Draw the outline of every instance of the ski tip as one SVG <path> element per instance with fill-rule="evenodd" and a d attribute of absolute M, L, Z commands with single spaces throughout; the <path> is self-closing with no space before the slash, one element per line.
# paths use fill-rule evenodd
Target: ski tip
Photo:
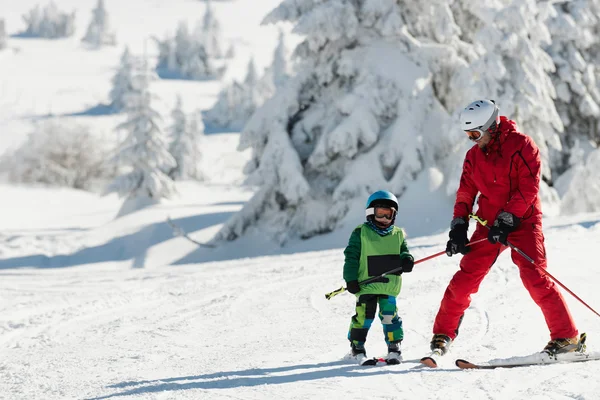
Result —
<path fill-rule="evenodd" d="M 429 357 L 424 357 L 420 359 L 420 363 L 428 367 L 433 368 L 437 368 L 437 366 L 438 366 L 436 361 L 434 358 L 427 356 Z"/>
<path fill-rule="evenodd" d="M 477 369 L 480 368 L 476 365 L 466 360 L 462 359 L 458 359 L 455 361 L 455 365 L 459 368 L 464 369 Z"/>

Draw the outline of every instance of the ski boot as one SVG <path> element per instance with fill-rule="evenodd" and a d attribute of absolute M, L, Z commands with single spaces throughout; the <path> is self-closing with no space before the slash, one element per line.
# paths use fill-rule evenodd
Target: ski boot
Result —
<path fill-rule="evenodd" d="M 402 359 L 400 347 L 401 341 L 397 341 L 399 342 L 395 342 L 389 343 L 388 348 L 388 353 L 386 357 L 385 358 L 386 363 L 389 365 L 396 365 L 401 363 Z"/>
<path fill-rule="evenodd" d="M 436 353 L 441 356 L 445 355 L 448 351 L 452 341 L 449 336 L 442 334 L 434 334 L 430 343 L 430 348 L 432 352 Z"/>
<path fill-rule="evenodd" d="M 372 365 L 376 365 L 376 360 L 372 358 L 367 358 L 366 354 L 366 350 L 362 347 L 358 347 L 352 343 L 351 348 L 351 353 L 353 358 L 357 361 L 359 365 L 363 366 Z"/>
<path fill-rule="evenodd" d="M 550 341 L 543 350 L 542 352 L 544 352 L 551 356 L 556 356 L 557 354 L 561 354 L 573 352 L 586 352 L 586 346 L 585 344 L 586 340 L 586 334 L 582 333 L 580 337 L 555 339 Z"/>

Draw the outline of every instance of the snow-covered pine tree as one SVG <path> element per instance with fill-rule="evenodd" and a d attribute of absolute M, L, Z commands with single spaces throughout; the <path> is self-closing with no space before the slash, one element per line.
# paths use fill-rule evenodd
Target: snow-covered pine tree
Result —
<path fill-rule="evenodd" d="M 600 149 L 596 149 L 590 153 L 585 161 L 574 167 L 571 180 L 568 189 L 561 202 L 561 214 L 575 214 L 585 212 L 596 212 L 600 211 L 600 177 L 597 172 L 600 168 Z"/>
<path fill-rule="evenodd" d="M 215 239 L 234 240 L 252 226 L 273 230 L 273 236 L 283 243 L 290 237 L 308 237 L 333 230 L 354 205 L 361 211 L 355 217 L 361 219 L 363 202 L 369 191 L 386 188 L 398 195 L 422 172 L 435 166 L 436 160 L 445 158 L 453 147 L 447 133 L 454 128 L 450 116 L 435 97 L 431 74 L 422 62 L 435 48 L 426 46 L 407 32 L 403 4 L 393 0 L 326 0 L 317 2 L 310 0 L 285 0 L 265 18 L 265 23 L 290 22 L 295 24 L 294 32 L 306 37 L 294 51 L 299 61 L 296 76 L 287 80 L 271 99 L 255 112 L 241 134 L 239 150 L 251 148 L 253 156 L 245 172 L 250 173 L 249 182 L 261 188 L 243 209 L 224 225 Z"/>
<path fill-rule="evenodd" d="M 537 2 L 533 0 L 504 0 L 493 2 L 475 2 L 468 0 L 460 0 L 453 3 L 451 9 L 455 20 L 460 28 L 460 40 L 469 47 L 458 47 L 467 50 L 464 57 L 471 62 L 460 73 L 453 76 L 449 90 L 452 98 L 460 98 L 463 104 L 480 97 L 484 97 L 496 100 L 501 109 L 501 113 L 515 120 L 522 131 L 533 138 L 540 149 L 542 160 L 542 175 L 547 182 L 552 180 L 552 166 L 561 161 L 562 147 L 559 134 L 563 131 L 563 125 L 554 104 L 556 94 L 550 75 L 554 70 L 554 64 L 545 49 L 550 43 L 550 34 L 545 22 L 553 12 L 550 2 Z"/>
<path fill-rule="evenodd" d="M 4 19 L 0 19 L 0 50 L 2 50 L 7 47 L 7 41 L 6 34 L 5 23 Z"/>
<path fill-rule="evenodd" d="M 272 76 L 268 72 L 260 78 L 257 73 L 255 63 L 252 57 L 247 65 L 247 72 L 243 83 L 239 83 L 235 81 L 223 88 L 219 94 L 216 102 L 211 109 L 204 112 L 204 118 L 206 122 L 215 127 L 222 129 L 229 129 L 233 131 L 240 131 L 253 113 L 260 106 L 274 93 L 274 87 L 272 81 Z"/>
<path fill-rule="evenodd" d="M 120 65 L 112 80 L 112 87 L 110 94 L 111 108 L 117 111 L 122 111 L 126 105 L 126 99 L 129 93 L 131 93 L 134 89 L 133 85 L 134 69 L 134 60 L 130 53 L 129 48 L 126 47 L 120 58 Z"/>
<path fill-rule="evenodd" d="M 108 13 L 105 8 L 104 0 L 98 0 L 97 6 L 92 12 L 92 19 L 87 29 L 86 35 L 83 37 L 82 41 L 88 43 L 92 46 L 98 48 L 104 45 L 108 45 L 112 46 L 116 45 L 116 35 L 110 28 Z"/>
<path fill-rule="evenodd" d="M 600 146 L 600 67 L 600 4 L 600 0 L 574 0 L 569 2 L 554 3 L 555 14 L 550 19 L 548 24 L 552 38 L 551 44 L 547 49 L 556 66 L 556 71 L 552 76 L 557 93 L 555 103 L 568 134 L 563 139 L 567 149 L 571 149 L 580 140 L 590 139 Z M 564 163 L 562 170 L 569 167 L 568 163 Z M 566 161 L 570 157 L 562 157 Z"/>
<path fill-rule="evenodd" d="M 277 46 L 274 52 L 273 60 L 271 68 L 271 72 L 274 85 L 277 87 L 281 86 L 287 79 L 290 73 L 289 68 L 288 61 L 289 57 L 285 42 L 285 35 L 281 29 L 279 32 L 279 38 Z"/>
<path fill-rule="evenodd" d="M 175 37 L 173 38 L 166 37 L 163 41 L 156 39 L 159 49 L 159 55 L 156 70 L 161 77 L 168 78 L 180 78 L 197 80 L 214 79 L 222 75 L 222 68 L 216 68 L 205 48 L 201 38 L 196 35 L 190 35 L 187 23 L 182 21 L 179 24 Z"/>
<path fill-rule="evenodd" d="M 224 49 L 222 32 L 220 24 L 215 14 L 210 1 L 210 0 L 206 2 L 206 9 L 203 18 L 200 32 L 197 32 L 197 36 L 205 49 L 209 58 L 222 58 L 224 55 Z"/>
<path fill-rule="evenodd" d="M 188 118 L 182 108 L 182 101 L 180 96 L 178 96 L 176 105 L 172 112 L 172 117 L 173 123 L 170 130 L 172 139 L 170 147 L 170 151 L 176 162 L 176 166 L 169 171 L 169 176 L 174 180 L 184 180 L 188 179 L 203 180 L 203 175 L 199 167 L 202 157 L 200 149 L 200 143 L 203 132 L 203 125 L 202 121 L 197 113 Z"/>
<path fill-rule="evenodd" d="M 75 11 L 70 14 L 61 12 L 52 0 L 42 11 L 37 4 L 28 14 L 22 16 L 27 26 L 24 35 L 34 37 L 50 38 L 50 39 L 66 37 L 73 35 L 75 28 Z"/>
<path fill-rule="evenodd" d="M 108 187 L 107 192 L 116 192 L 126 199 L 118 214 L 120 216 L 133 212 L 143 207 L 157 203 L 162 198 L 167 198 L 173 194 L 175 190 L 174 183 L 167 174 L 176 164 L 168 149 L 167 139 L 161 127 L 161 118 L 158 112 L 152 108 L 152 100 L 153 96 L 150 91 L 150 82 L 157 78 L 148 70 L 147 60 L 142 63 L 137 63 L 134 70 L 133 91 L 128 94 L 126 101 L 126 111 L 128 115 L 127 121 L 119 125 L 117 129 L 122 129 L 127 133 L 126 137 L 113 161 L 125 168 L 124 173 L 116 178 Z"/>

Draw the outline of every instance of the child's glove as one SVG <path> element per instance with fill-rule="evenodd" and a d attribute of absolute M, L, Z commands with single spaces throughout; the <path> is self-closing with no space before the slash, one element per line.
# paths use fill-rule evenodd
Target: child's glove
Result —
<path fill-rule="evenodd" d="M 358 293 L 360 290 L 360 286 L 357 280 L 347 281 L 347 286 L 346 290 L 351 293 L 354 294 Z"/>
<path fill-rule="evenodd" d="M 410 257 L 405 257 L 400 260 L 400 265 L 402 268 L 402 273 L 412 272 L 414 264 L 414 260 Z"/>

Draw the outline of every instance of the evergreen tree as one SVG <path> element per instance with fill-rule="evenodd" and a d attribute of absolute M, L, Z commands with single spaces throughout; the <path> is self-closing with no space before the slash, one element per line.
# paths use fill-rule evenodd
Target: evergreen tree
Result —
<path fill-rule="evenodd" d="M 126 47 L 121 57 L 119 68 L 112 79 L 112 88 L 110 92 L 111 107 L 115 110 L 120 111 L 124 109 L 126 105 L 126 99 L 129 93 L 133 92 L 134 60 L 130 53 L 128 47 Z"/>
<path fill-rule="evenodd" d="M 69 14 L 59 11 L 55 3 L 52 1 L 41 11 L 38 4 L 27 14 L 22 17 L 27 25 L 27 30 L 23 33 L 28 36 L 35 37 L 50 38 L 52 39 L 72 36 L 75 30 L 75 12 Z"/>
<path fill-rule="evenodd" d="M 163 41 L 157 40 L 159 48 L 159 59 L 156 69 L 159 74 L 164 77 L 174 77 L 197 80 L 212 79 L 217 78 L 222 75 L 223 69 L 215 67 L 213 61 L 207 52 L 204 44 L 200 37 L 190 34 L 187 23 L 180 22 L 177 32 L 174 38 L 167 38 Z"/>
<path fill-rule="evenodd" d="M 474 2 L 467 0 L 461 0 L 451 5 L 454 18 L 460 28 L 460 39 L 469 47 L 460 47 L 468 64 L 461 73 L 455 74 L 449 89 L 449 97 L 460 98 L 462 104 L 468 95 L 470 100 L 482 97 L 493 99 L 500 105 L 502 114 L 514 119 L 522 131 L 533 138 L 540 149 L 542 161 L 542 177 L 549 183 L 552 179 L 552 166 L 560 162 L 562 149 L 560 138 L 564 126 L 553 102 L 556 94 L 550 75 L 554 68 L 554 64 L 545 49 L 550 43 L 550 35 L 546 22 L 552 12 L 550 3 L 542 2 L 538 3 L 534 0 L 504 0 L 496 2 Z"/>
<path fill-rule="evenodd" d="M 287 50 L 285 43 L 285 37 L 283 31 L 280 30 L 278 44 L 275 50 L 273 58 L 273 62 L 271 67 L 273 80 L 274 85 L 277 87 L 281 86 L 287 79 L 289 75 L 288 57 Z"/>
<path fill-rule="evenodd" d="M 199 167 L 202 156 L 200 149 L 200 141 L 203 134 L 203 126 L 202 121 L 197 114 L 188 119 L 182 108 L 182 104 L 181 97 L 178 96 L 176 105 L 172 113 L 173 124 L 171 128 L 172 141 L 170 147 L 170 151 L 176 162 L 176 166 L 170 171 L 169 175 L 172 179 L 177 180 L 195 179 L 198 180 L 204 179 Z"/>
<path fill-rule="evenodd" d="M 533 137 L 540 148 L 545 167 L 544 178 L 551 179 L 550 166 L 560 150 L 559 134 L 562 124 L 553 103 L 554 90 L 549 75 L 554 65 L 544 50 L 550 36 L 544 23 L 549 15 L 547 4 L 538 4 L 533 0 L 501 0 L 490 2 L 432 0 L 425 2 L 402 0 L 321 0 L 285 0 L 265 18 L 265 23 L 292 22 L 295 32 L 306 37 L 295 49 L 295 75 L 278 87 L 274 96 L 255 112 L 245 126 L 240 137 L 240 150 L 252 148 L 252 158 L 246 169 L 250 182 L 261 188 L 250 202 L 221 229 L 216 239 L 236 239 L 252 226 L 273 230 L 273 236 L 283 243 L 290 237 L 308 237 L 333 230 L 345 220 L 348 209 L 360 206 L 370 191 L 386 188 L 401 197 L 417 178 L 427 176 L 434 180 L 435 187 L 445 187 L 448 198 L 439 201 L 450 203 L 457 186 L 464 152 L 473 144 L 466 140 L 457 123 L 458 112 L 468 103 L 479 98 L 490 98 L 497 101 L 503 114 L 516 120 L 521 130 Z M 431 229 L 446 227 L 443 223 Z"/>
<path fill-rule="evenodd" d="M 272 75 L 268 72 L 263 76 L 259 78 L 253 58 L 249 60 L 247 71 L 243 84 L 235 81 L 223 88 L 219 94 L 216 102 L 211 109 L 204 112 L 205 121 L 216 127 L 224 129 L 229 129 L 233 131 L 240 131 L 253 113 L 260 106 L 274 93 L 274 88 L 272 82 Z"/>
<path fill-rule="evenodd" d="M 204 47 L 209 57 L 214 58 L 221 58 L 224 56 L 222 32 L 221 29 L 220 24 L 214 13 L 210 0 L 206 4 L 206 9 L 203 18 L 200 40 Z"/>
<path fill-rule="evenodd" d="M 5 23 L 4 19 L 0 19 L 0 50 L 1 50 L 7 47 L 7 40 L 6 36 Z"/>
<path fill-rule="evenodd" d="M 165 172 L 176 166 L 175 161 L 169 152 L 167 140 L 161 128 L 161 119 L 159 113 L 152 108 L 152 95 L 149 87 L 150 81 L 156 79 L 148 70 L 146 60 L 143 66 L 135 69 L 133 83 L 134 91 L 127 96 L 126 105 L 127 121 L 117 127 L 128 133 L 114 160 L 125 168 L 125 172 L 114 180 L 108 188 L 108 192 L 116 192 L 127 199 L 120 210 L 119 216 L 132 212 L 143 206 L 156 203 L 162 198 L 166 198 L 173 194 L 175 190 L 174 183 Z"/>
<path fill-rule="evenodd" d="M 369 191 L 385 188 L 400 196 L 417 176 L 453 151 L 452 138 L 445 134 L 454 126 L 449 114 L 436 97 L 427 63 L 434 49 L 407 33 L 405 5 L 395 1 L 377 0 L 354 1 L 330 0 L 316 2 L 308 0 L 285 0 L 265 18 L 265 23 L 290 22 L 295 24 L 294 32 L 306 37 L 294 50 L 298 62 L 296 75 L 278 88 L 274 96 L 255 112 L 241 132 L 239 150 L 252 148 L 252 158 L 246 169 L 250 182 L 260 188 L 251 201 L 223 227 L 216 239 L 234 240 L 252 226 L 259 225 L 261 230 L 272 230 L 272 234 L 281 244 L 291 237 L 308 237 L 333 230 L 355 203 L 362 202 Z"/>
<path fill-rule="evenodd" d="M 103 45 L 116 45 L 116 34 L 110 30 L 109 17 L 104 5 L 104 0 L 98 0 L 97 6 L 93 11 L 93 16 L 88 27 L 87 32 L 82 41 L 89 43 L 92 47 L 100 47 Z"/>
<path fill-rule="evenodd" d="M 552 37 L 552 41 L 547 50 L 554 62 L 557 71 L 551 76 L 557 92 L 555 103 L 568 133 L 563 139 L 569 152 L 580 139 L 590 139 L 600 146 L 600 128 L 598 122 L 600 118 L 600 71 L 598 67 L 600 60 L 600 1 L 596 0 L 573 0 L 575 1 L 557 3 L 553 5 L 555 13 L 548 24 Z M 569 168 L 568 164 L 559 165 L 562 169 Z M 563 157 L 564 161 L 569 158 Z"/>

